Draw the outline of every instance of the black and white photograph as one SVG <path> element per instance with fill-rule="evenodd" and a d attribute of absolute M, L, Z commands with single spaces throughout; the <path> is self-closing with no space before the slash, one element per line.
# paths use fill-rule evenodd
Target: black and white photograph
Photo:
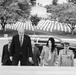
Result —
<path fill-rule="evenodd" d="M 68 75 L 76 75 L 76 71 L 75 73 L 76 67 L 76 0 L 0 0 L 0 74 L 2 75 L 6 75 L 4 74 L 10 75 L 10 74 L 14 75 L 16 74 L 21 75 L 21 73 L 24 75 L 32 75 L 30 74 L 37 75 L 63 75 L 61 74 Z"/>

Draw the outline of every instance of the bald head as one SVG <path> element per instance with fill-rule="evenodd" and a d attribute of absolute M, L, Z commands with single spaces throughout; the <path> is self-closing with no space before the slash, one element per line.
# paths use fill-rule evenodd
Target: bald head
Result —
<path fill-rule="evenodd" d="M 18 28 L 18 34 L 21 36 L 23 36 L 25 32 L 24 28 Z"/>

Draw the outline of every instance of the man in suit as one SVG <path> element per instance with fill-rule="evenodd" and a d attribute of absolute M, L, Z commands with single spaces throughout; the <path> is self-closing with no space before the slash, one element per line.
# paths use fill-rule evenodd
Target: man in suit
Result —
<path fill-rule="evenodd" d="M 35 46 L 35 42 L 33 40 L 32 43 L 32 51 L 33 55 L 32 59 L 33 57 L 33 62 L 34 66 L 39 66 L 39 62 L 40 58 L 38 57 L 40 57 L 40 53 L 39 49 Z"/>
<path fill-rule="evenodd" d="M 29 62 L 27 61 L 32 62 L 32 52 L 31 41 L 29 36 L 24 34 L 25 33 L 24 28 L 19 28 L 18 30 L 18 34 L 14 36 L 13 37 L 11 45 L 10 53 L 11 57 L 10 58 L 12 61 L 12 65 L 18 65 L 19 60 L 20 61 L 20 65 L 24 66 L 23 65 L 25 66 L 29 64 L 26 62 Z"/>
<path fill-rule="evenodd" d="M 7 40 L 10 42 L 9 43 L 3 46 L 3 50 L 2 57 L 2 62 L 1 60 L 2 64 L 3 65 L 12 65 L 12 61 L 10 59 L 10 48 L 11 40 Z"/>

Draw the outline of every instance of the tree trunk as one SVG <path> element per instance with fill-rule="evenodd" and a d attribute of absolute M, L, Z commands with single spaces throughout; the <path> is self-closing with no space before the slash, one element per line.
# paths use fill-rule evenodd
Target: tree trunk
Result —
<path fill-rule="evenodd" d="M 3 34 L 5 33 L 5 26 L 2 26 Z"/>
<path fill-rule="evenodd" d="M 74 35 L 74 29 L 72 27 L 71 32 L 71 34 Z"/>
<path fill-rule="evenodd" d="M 33 26 L 34 30 L 34 36 L 35 34 L 35 25 Z"/>

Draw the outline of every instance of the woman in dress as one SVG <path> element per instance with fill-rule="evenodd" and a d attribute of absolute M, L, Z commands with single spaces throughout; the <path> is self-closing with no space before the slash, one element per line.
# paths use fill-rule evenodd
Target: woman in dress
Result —
<path fill-rule="evenodd" d="M 41 65 L 44 66 L 54 66 L 55 62 L 56 62 L 57 54 L 57 49 L 55 47 L 55 42 L 54 38 L 50 37 L 47 42 L 46 46 L 43 46 L 43 47 L 40 58 L 41 58 Z"/>
<path fill-rule="evenodd" d="M 73 51 L 69 49 L 69 46 L 70 44 L 66 42 L 64 44 L 64 49 L 60 50 L 59 55 L 59 63 L 58 61 L 59 66 L 74 66 L 74 56 Z"/>

